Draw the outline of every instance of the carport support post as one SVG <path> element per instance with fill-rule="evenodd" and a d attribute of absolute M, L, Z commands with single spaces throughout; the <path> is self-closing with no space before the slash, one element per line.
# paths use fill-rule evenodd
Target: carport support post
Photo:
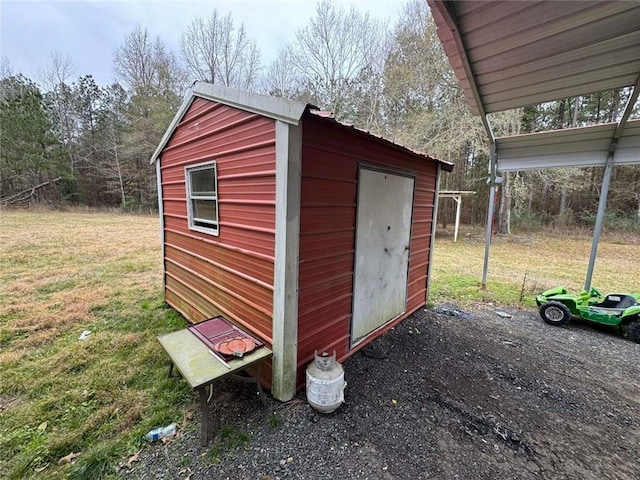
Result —
<path fill-rule="evenodd" d="M 492 235 L 492 231 L 495 199 L 496 185 L 496 146 L 495 141 L 492 137 L 490 145 L 490 191 L 487 218 L 487 225 L 485 241 L 485 251 L 483 267 L 483 273 L 481 287 L 484 291 L 486 289 L 487 281 L 490 246 Z M 489 128 L 489 134 L 491 131 Z"/>
<path fill-rule="evenodd" d="M 602 228 L 608 193 L 613 167 L 613 158 L 620 138 L 637 100 L 640 94 L 640 73 L 636 79 L 632 92 L 628 99 L 624 112 L 618 123 L 610 144 L 606 161 L 599 201 L 591 252 L 585 283 L 585 290 L 589 290 L 591 286 L 592 275 L 598 246 Z"/>
<path fill-rule="evenodd" d="M 459 229 L 460 220 L 461 212 L 461 205 L 462 195 L 455 195 L 453 198 L 456 203 L 456 214 L 454 230 L 454 244 L 457 240 Z"/>
<path fill-rule="evenodd" d="M 584 289 L 589 290 L 591 286 L 594 265 L 603 224 L 604 215 L 606 207 L 608 193 L 613 167 L 613 155 L 609 154 L 606 161 L 598 207 L 592 243 L 591 251 Z"/>

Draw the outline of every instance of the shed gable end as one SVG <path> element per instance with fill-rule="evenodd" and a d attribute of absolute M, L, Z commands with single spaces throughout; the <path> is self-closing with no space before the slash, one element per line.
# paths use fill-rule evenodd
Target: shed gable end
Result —
<path fill-rule="evenodd" d="M 275 237 L 275 121 L 257 114 L 196 97 L 185 112 L 159 156 L 160 188 L 163 219 L 165 294 L 168 303 L 193 323 L 220 314 L 270 343 L 272 339 L 273 285 Z M 189 189 L 189 173 L 203 166 L 214 166 L 218 185 L 212 189 L 201 187 L 194 200 L 194 188 Z M 202 218 L 190 213 L 195 201 L 204 201 Z M 198 229 L 188 224 L 196 218 Z"/>

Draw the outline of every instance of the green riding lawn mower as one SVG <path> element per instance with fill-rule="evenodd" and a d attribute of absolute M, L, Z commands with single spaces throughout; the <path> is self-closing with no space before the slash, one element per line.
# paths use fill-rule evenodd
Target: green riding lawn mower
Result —
<path fill-rule="evenodd" d="M 592 288 L 588 291 L 584 290 L 577 295 L 570 294 L 565 287 L 556 287 L 540 293 L 536 299 L 540 315 L 545 322 L 552 325 L 561 326 L 565 325 L 574 317 L 600 324 L 616 327 L 631 340 L 640 343 L 640 293 L 630 294 L 611 293 L 603 296 L 596 288 Z"/>

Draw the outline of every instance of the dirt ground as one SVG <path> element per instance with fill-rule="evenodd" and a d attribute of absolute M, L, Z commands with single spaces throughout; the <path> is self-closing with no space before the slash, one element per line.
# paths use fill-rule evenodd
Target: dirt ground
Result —
<path fill-rule="evenodd" d="M 293 401 L 284 405 L 269 397 L 269 409 L 263 408 L 249 385 L 227 382 L 215 391 L 211 417 L 221 429 L 206 449 L 199 446 L 199 413 L 194 405 L 193 415 L 173 441 L 145 448 L 129 469 L 124 463 L 119 475 L 124 478 L 247 479 L 530 479 L 640 479 L 640 346 L 608 331 L 573 322 L 563 329 L 544 324 L 533 309 L 518 310 L 482 305 L 463 311 L 452 305 L 422 310 L 345 362 L 346 403 L 331 415 L 316 414 L 305 402 L 304 391 Z M 511 314 L 510 318 L 498 315 L 497 310 Z"/>

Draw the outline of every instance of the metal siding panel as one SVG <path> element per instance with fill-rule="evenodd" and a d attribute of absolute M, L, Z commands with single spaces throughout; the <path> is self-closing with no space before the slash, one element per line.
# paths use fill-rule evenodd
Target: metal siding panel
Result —
<path fill-rule="evenodd" d="M 238 225 L 242 225 L 249 229 L 253 227 L 258 227 L 274 231 L 275 227 L 275 213 L 274 208 L 275 202 L 271 200 L 264 203 L 258 203 L 255 199 L 250 202 L 239 202 L 236 200 L 230 200 L 224 197 L 220 191 L 220 208 L 226 218 L 231 218 L 234 223 Z"/>
<path fill-rule="evenodd" d="M 344 253 L 338 253 L 327 257 L 314 259 L 313 261 L 304 261 L 300 262 L 299 271 L 299 275 L 305 279 L 305 283 L 299 288 L 302 289 L 311 287 L 321 284 L 325 281 L 330 281 L 335 278 L 339 278 L 346 275 L 351 276 L 351 270 L 353 266 L 353 253 L 351 251 Z"/>
<path fill-rule="evenodd" d="M 307 261 L 311 261 L 353 251 L 354 245 L 353 229 L 346 232 L 341 232 L 315 233 L 311 234 L 301 233 L 300 254 L 299 253 L 300 262 Z M 307 215 L 310 209 L 305 209 Z"/>
<path fill-rule="evenodd" d="M 161 164 L 162 175 L 162 179 L 163 185 L 174 183 L 182 183 L 184 186 L 184 172 L 174 168 L 172 169 L 167 169 Z"/>
<path fill-rule="evenodd" d="M 256 226 L 251 226 L 220 221 L 220 234 L 218 238 L 223 236 L 222 230 L 224 230 L 224 238 L 217 242 L 238 250 L 269 257 L 273 257 L 273 239 L 274 233 L 273 229 L 266 229 Z M 207 234 L 190 230 L 187 225 L 187 220 L 186 209 L 184 212 L 180 211 L 174 214 L 171 207 L 184 209 L 177 201 L 172 204 L 164 204 L 169 208 L 165 211 L 166 225 L 166 229 L 185 234 L 193 234 L 193 237 L 202 240 L 216 237 Z M 200 245 L 194 244 L 193 248 L 197 251 Z"/>
<path fill-rule="evenodd" d="M 585 92 L 605 91 L 614 89 L 621 85 L 632 85 L 637 78 L 637 72 L 623 74 L 621 71 L 619 76 L 613 76 L 605 70 L 589 78 L 587 82 L 577 83 L 586 76 L 576 76 L 560 79 L 556 82 L 552 82 L 556 87 L 546 88 L 544 82 L 535 84 L 531 83 L 524 88 L 516 89 L 513 93 L 503 92 L 484 96 L 488 112 L 501 111 L 509 108 L 515 101 L 521 106 L 534 105 L 542 103 L 548 100 L 559 100 L 585 94 Z"/>
<path fill-rule="evenodd" d="M 201 98 L 194 98 L 189 108 L 181 120 L 181 123 L 189 122 L 196 118 L 205 114 L 218 107 L 219 104 L 212 102 L 206 100 Z"/>
<path fill-rule="evenodd" d="M 265 177 L 253 175 L 245 177 L 233 177 L 227 176 L 219 186 L 218 190 L 221 198 L 227 200 L 236 201 L 250 201 L 269 202 L 275 205 L 275 185 L 270 171 Z"/>
<path fill-rule="evenodd" d="M 174 197 L 185 200 L 186 196 L 185 183 L 177 184 L 169 184 L 163 183 L 162 190 L 163 188 L 163 198 L 170 198 Z"/>
<path fill-rule="evenodd" d="M 414 219 L 429 228 L 435 188 L 436 162 L 401 152 L 345 127 L 341 127 L 319 119 L 305 117 L 303 128 L 303 150 L 301 204 L 300 265 L 299 278 L 298 388 L 304 385 L 304 372 L 316 349 L 330 351 L 336 350 L 339 359 L 344 360 L 358 349 L 349 350 L 353 284 L 353 266 L 355 239 L 355 225 L 358 163 L 362 162 L 394 170 L 402 170 L 416 175 L 416 198 L 420 199 L 414 206 Z M 364 346 L 424 304 L 429 243 L 430 238 L 419 238 L 412 235 L 409 268 L 407 311 L 396 321 L 383 327 L 357 346 Z M 424 228 L 418 225 L 418 232 Z"/>
<path fill-rule="evenodd" d="M 245 152 L 254 151 L 260 148 L 272 148 L 275 142 L 273 129 L 264 128 L 259 130 L 254 130 L 249 134 L 238 136 L 226 135 L 225 142 L 222 142 L 214 136 L 215 131 L 208 135 L 204 135 L 195 142 L 189 143 L 182 148 L 162 154 L 163 161 L 177 162 L 177 160 L 181 161 L 183 165 L 197 163 L 210 159 L 220 160 L 226 156 L 232 156 L 239 153 L 243 154 L 241 158 L 245 157 Z"/>
<path fill-rule="evenodd" d="M 165 259 L 167 276 L 165 299 L 190 321 L 195 322 L 220 313 L 270 343 L 272 334 L 274 233 L 275 189 L 275 161 L 274 157 L 275 121 L 196 97 L 161 154 L 161 166 L 164 196 Z M 220 231 L 217 237 L 188 229 L 184 172 L 185 166 L 215 159 L 218 173 Z"/>
<path fill-rule="evenodd" d="M 263 306 L 246 302 L 242 296 L 228 289 L 217 286 L 207 280 L 174 263 L 168 261 L 166 269 L 167 283 L 167 289 L 172 291 L 180 298 L 201 314 L 195 321 L 221 314 L 233 322 L 257 335 L 268 343 L 272 342 L 271 331 L 271 311 L 265 311 Z"/>
<path fill-rule="evenodd" d="M 193 289 L 194 294 L 198 293 L 198 297 L 205 298 L 218 308 L 232 313 L 242 310 L 234 307 L 234 299 L 243 301 L 243 310 L 250 318 L 237 317 L 244 323 L 252 323 L 249 319 L 255 315 L 265 317 L 271 313 L 267 308 L 271 302 L 267 295 L 259 288 L 247 282 L 243 285 L 240 279 L 229 281 L 230 275 L 222 275 L 225 271 L 217 270 L 213 275 L 202 272 L 206 267 L 197 268 L 198 262 L 180 263 L 181 257 L 176 257 L 176 260 L 167 260 L 167 274 L 179 280 L 185 285 Z M 254 297 L 247 297 L 241 287 L 245 287 L 247 292 L 259 292 Z M 266 328 L 260 332 L 265 333 L 270 330 Z M 226 279 L 228 283 L 221 281 Z M 177 252 L 172 252 L 175 256 Z"/>
<path fill-rule="evenodd" d="M 522 156 L 532 156 L 544 154 L 556 154 L 558 155 L 568 153 L 583 153 L 588 154 L 592 152 L 602 153 L 606 153 L 610 144 L 610 139 L 606 140 L 591 140 L 578 143 L 569 140 L 563 143 L 547 144 L 540 144 L 533 146 L 526 147 L 518 146 L 505 147 L 500 153 L 500 158 L 504 159 Z"/>
<path fill-rule="evenodd" d="M 183 294 L 175 291 L 173 286 L 166 286 L 167 281 L 172 282 L 174 281 L 168 278 L 165 281 L 165 300 L 167 304 L 179 312 L 184 317 L 192 323 L 197 323 L 205 319 L 221 315 L 221 312 L 213 310 L 208 314 L 203 313 L 187 301 L 189 295 L 188 291 Z"/>
<path fill-rule="evenodd" d="M 341 205 L 355 207 L 356 202 L 355 193 L 355 185 L 350 182 L 341 182 L 330 179 L 326 179 L 305 177 L 305 186 L 307 193 L 305 200 L 305 206 L 334 206 L 337 197 L 343 199 Z"/>
<path fill-rule="evenodd" d="M 524 156 L 504 159 L 498 166 L 498 172 L 539 169 L 548 168 L 561 168 L 565 167 L 574 168 L 599 166 L 605 167 L 607 154 L 604 152 L 580 152 L 578 153 L 554 154 L 530 156 Z M 640 147 L 634 148 L 617 148 L 614 156 L 613 165 L 629 165 L 640 164 Z"/>
<path fill-rule="evenodd" d="M 596 92 L 600 92 L 633 85 L 638 75 L 610 76 L 604 80 L 583 82 L 584 76 L 580 76 L 576 75 L 573 79 L 574 85 L 565 88 L 547 91 L 534 95 L 528 95 L 523 97 L 511 96 L 500 101 L 496 101 L 491 103 L 485 103 L 486 111 L 489 113 L 507 110 L 526 106 L 539 104 L 550 101 L 560 100 L 564 98 L 585 95 Z M 553 72 L 540 72 L 549 76 L 553 76 Z"/>
<path fill-rule="evenodd" d="M 576 168 L 592 166 L 605 166 L 605 154 L 593 152 L 586 153 L 566 154 L 559 156 L 554 154 L 550 155 L 525 156 L 513 158 L 507 158 L 500 160 L 497 165 L 497 172 L 529 170 L 535 170 L 547 168 L 558 168 L 563 167 Z"/>
<path fill-rule="evenodd" d="M 477 3 L 460 3 L 460 5 L 455 5 L 456 15 L 462 28 L 466 31 L 480 35 L 484 33 L 484 26 L 491 25 L 504 18 L 512 18 L 520 12 L 524 10 L 528 12 L 535 6 L 537 2 L 525 1 L 519 1 L 515 2 L 511 0 L 505 1 L 494 1 L 488 4 Z"/>
<path fill-rule="evenodd" d="M 355 204 L 346 206 L 305 206 L 301 208 L 301 225 L 300 229 L 301 235 L 313 235 L 326 233 L 345 232 L 352 232 L 355 219 Z"/>
<path fill-rule="evenodd" d="M 322 278 L 314 277 L 309 277 L 300 288 L 300 292 L 299 311 L 305 312 L 309 312 L 325 308 L 338 298 L 351 296 L 352 280 L 351 272 L 348 270 L 337 275 L 327 276 Z"/>
<path fill-rule="evenodd" d="M 520 3 L 527 7 L 512 12 L 508 15 L 504 15 L 504 10 L 497 5 L 486 6 L 485 16 L 465 15 L 460 17 L 459 23 L 464 33 L 464 38 L 469 52 L 474 52 L 469 57 L 474 61 L 485 58 L 490 55 L 521 46 L 530 46 L 533 42 L 546 39 L 563 32 L 568 27 L 572 29 L 580 27 L 591 22 L 599 14 L 593 10 L 600 6 L 593 2 L 571 2 L 563 1 L 550 6 L 548 2 L 513 2 Z"/>
<path fill-rule="evenodd" d="M 229 288 L 235 292 L 243 292 L 243 296 L 250 299 L 254 303 L 260 305 L 272 306 L 273 289 L 272 285 L 257 281 L 251 277 L 244 275 L 240 275 L 238 271 L 228 266 L 189 251 L 167 244 L 167 257 L 171 258 L 171 262 L 189 269 L 205 278 L 212 283 Z"/>
<path fill-rule="evenodd" d="M 272 284 L 274 272 L 274 268 L 273 259 L 267 256 L 259 255 L 254 252 L 245 251 L 241 251 L 213 241 L 204 241 L 188 234 L 184 234 L 171 230 L 167 230 L 166 237 L 166 243 L 185 250 L 192 251 L 211 260 L 219 263 L 243 276 L 254 279 L 257 283 Z"/>
<path fill-rule="evenodd" d="M 251 114 L 222 105 L 217 105 L 205 114 L 189 121 L 182 121 L 165 148 L 165 153 L 171 152 L 172 150 L 185 148 L 188 144 L 192 143 L 213 132 L 216 132 L 216 137 L 219 137 L 221 141 L 235 136 L 234 131 L 241 132 L 247 132 L 248 125 L 263 126 L 268 127 L 270 120 Z"/>

